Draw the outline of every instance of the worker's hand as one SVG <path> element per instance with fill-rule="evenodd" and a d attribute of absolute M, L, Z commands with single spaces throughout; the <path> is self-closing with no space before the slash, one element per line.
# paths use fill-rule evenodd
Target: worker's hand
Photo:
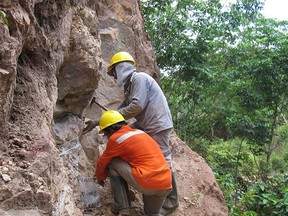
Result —
<path fill-rule="evenodd" d="M 83 132 L 82 130 L 83 134 L 85 134 L 89 132 L 95 128 L 95 127 L 99 125 L 99 121 L 97 120 L 90 120 L 86 122 L 85 121 L 85 125 L 86 125 L 83 130 Z"/>
<path fill-rule="evenodd" d="M 104 180 L 97 180 L 97 183 L 103 187 L 105 183 Z"/>
<path fill-rule="evenodd" d="M 131 123 L 128 124 L 131 128 L 135 129 L 139 129 L 136 124 L 136 122 Z"/>

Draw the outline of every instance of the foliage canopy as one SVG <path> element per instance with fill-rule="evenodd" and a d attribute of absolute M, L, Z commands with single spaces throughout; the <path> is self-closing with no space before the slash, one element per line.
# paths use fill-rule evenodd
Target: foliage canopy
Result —
<path fill-rule="evenodd" d="M 158 65 L 163 72 L 161 83 L 168 100 L 172 113 L 176 133 L 209 162 L 223 187 L 230 182 L 228 189 L 223 189 L 231 215 L 274 215 L 288 211 L 287 192 L 283 185 L 287 176 L 288 168 L 284 165 L 288 157 L 287 136 L 288 127 L 287 123 L 288 69 L 288 22 L 265 18 L 260 12 L 264 2 L 263 0 L 238 0 L 234 3 L 224 6 L 220 0 L 208 0 L 204 1 L 184 0 L 153 1 L 146 0 L 142 4 L 145 27 L 150 36 L 157 58 Z M 269 189 L 267 193 L 270 198 L 263 201 L 264 197 L 257 192 L 262 190 L 259 184 L 263 184 Z M 274 182 L 284 189 L 280 192 L 273 187 Z M 245 167 L 245 163 L 248 159 L 251 163 L 250 167 Z M 220 146 L 226 146 L 226 150 L 219 152 Z M 248 196 L 240 198 L 244 192 L 249 192 Z M 235 151 L 228 150 L 228 146 L 235 147 Z"/>

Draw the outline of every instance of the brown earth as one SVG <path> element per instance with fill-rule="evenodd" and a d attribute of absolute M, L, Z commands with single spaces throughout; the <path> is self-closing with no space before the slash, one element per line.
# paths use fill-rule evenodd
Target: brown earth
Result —
<path fill-rule="evenodd" d="M 130 52 L 135 58 L 138 69 L 145 71 L 158 80 L 159 72 L 151 44 L 147 35 L 143 29 L 143 20 L 141 14 L 140 1 L 124 0 L 34 0 L 1 0 L 0 10 L 7 15 L 8 26 L 0 16 L 0 127 L 0 216 L 30 216 L 51 215 L 55 216 L 110 215 L 109 207 L 112 201 L 108 179 L 103 187 L 96 185 L 100 197 L 99 206 L 85 212 L 82 196 L 81 179 L 93 176 L 95 161 L 105 147 L 105 140 L 97 134 L 97 128 L 86 135 L 81 135 L 85 119 L 98 119 L 103 111 L 95 105 L 90 108 L 88 104 L 94 95 L 101 104 L 111 109 L 116 108 L 122 99 L 123 91 L 114 86 L 114 81 L 104 73 L 111 57 L 115 52 L 124 50 Z M 220 216 L 228 214 L 223 195 L 210 168 L 204 160 L 173 133 L 171 137 L 171 143 L 178 183 L 180 206 L 172 215 Z M 131 189 L 134 198 L 133 205 L 140 216 L 142 209 L 141 196 Z"/>

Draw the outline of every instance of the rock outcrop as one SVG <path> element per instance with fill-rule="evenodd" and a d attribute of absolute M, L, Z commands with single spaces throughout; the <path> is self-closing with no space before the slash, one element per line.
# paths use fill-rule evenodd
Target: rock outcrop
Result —
<path fill-rule="evenodd" d="M 99 103 L 113 109 L 121 102 L 123 92 L 114 85 L 114 81 L 104 73 L 112 54 L 124 50 L 130 52 L 136 60 L 138 69 L 147 72 L 158 81 L 159 73 L 151 44 L 147 35 L 143 29 L 143 20 L 141 14 L 140 1 L 126 0 L 34 0 L 1 0 L 0 11 L 6 14 L 8 24 L 0 17 L 0 126 L 0 215 L 11 216 L 28 216 L 52 215 L 57 216 L 110 215 L 109 207 L 112 202 L 108 179 L 104 187 L 97 185 L 97 194 L 93 193 L 91 199 L 98 194 L 95 207 L 88 210 L 86 205 L 88 201 L 83 199 L 83 182 L 93 176 L 95 161 L 105 147 L 105 140 L 97 134 L 97 128 L 86 135 L 82 134 L 85 119 L 98 119 L 103 111 L 96 105 L 88 106 L 93 96 Z M 204 160 L 173 134 L 171 138 L 180 196 L 180 207 L 171 215 L 211 215 L 224 216 L 228 215 L 223 195 L 211 170 Z M 140 216 L 142 206 L 141 196 L 131 189 L 134 199 L 133 204 Z"/>

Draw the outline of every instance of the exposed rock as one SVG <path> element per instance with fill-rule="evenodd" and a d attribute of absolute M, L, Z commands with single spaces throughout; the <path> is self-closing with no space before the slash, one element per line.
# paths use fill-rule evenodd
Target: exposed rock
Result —
<path fill-rule="evenodd" d="M 11 177 L 10 176 L 6 174 L 2 174 L 2 179 L 3 177 L 4 182 L 8 182 L 11 181 Z"/>
<path fill-rule="evenodd" d="M 9 216 L 37 216 L 50 215 L 57 216 L 110 215 L 110 205 L 112 201 L 109 179 L 106 180 L 104 187 L 98 185 L 90 192 L 99 195 L 98 205 L 88 211 L 83 201 L 83 179 L 93 179 L 95 162 L 105 147 L 106 140 L 98 134 L 98 127 L 86 135 L 82 134 L 85 119 L 98 119 L 103 111 L 97 105 L 87 106 L 94 95 L 99 103 L 111 109 L 116 108 L 122 100 L 122 89 L 115 87 L 114 80 L 105 73 L 110 59 L 115 52 L 124 50 L 130 52 L 137 62 L 138 69 L 147 72 L 158 81 L 159 71 L 150 41 L 143 29 L 143 21 L 140 8 L 140 1 L 126 0 L 101 0 L 97 1 L 87 0 L 34 0 L 1 0 L 0 9 L 7 14 L 8 26 L 0 16 L 0 126 L 0 215 Z M 210 168 L 200 156 L 194 152 L 174 134 L 172 134 L 172 148 L 179 189 L 180 206 L 172 215 L 211 215 L 224 216 L 228 215 L 223 195 Z M 141 215 L 143 205 L 141 195 L 130 188 L 136 214 Z M 95 183 L 89 182 L 89 188 Z"/>

